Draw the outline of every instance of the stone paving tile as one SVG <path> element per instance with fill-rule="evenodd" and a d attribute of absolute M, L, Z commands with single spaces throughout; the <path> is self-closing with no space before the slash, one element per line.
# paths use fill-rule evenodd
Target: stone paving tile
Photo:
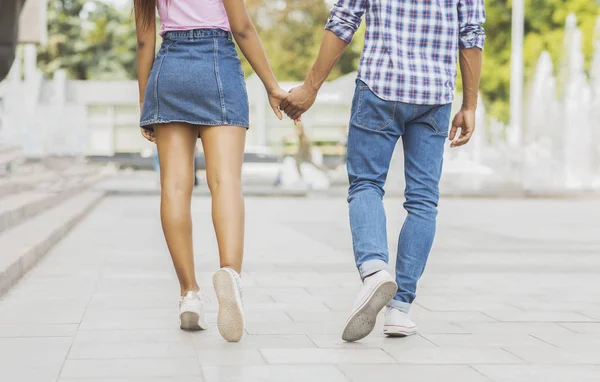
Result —
<path fill-rule="evenodd" d="M 534 336 L 546 334 L 570 335 L 574 333 L 574 330 L 570 330 L 566 325 L 580 325 L 578 324 L 541 323 L 500 322 L 492 323 L 460 323 L 460 327 L 463 328 L 466 333 L 477 334 L 490 334 L 499 333 L 508 335 L 517 333 L 534 335 Z"/>
<path fill-rule="evenodd" d="M 600 378 L 600 366 L 568 365 L 476 365 L 473 367 L 494 382 L 572 382 L 597 382 Z"/>
<path fill-rule="evenodd" d="M 513 346 L 504 346 L 505 350 L 531 364 L 593 364 L 600 365 L 600 347 L 595 346 L 562 347 L 558 348 L 540 345 L 541 346 L 525 346 L 521 347 Z"/>
<path fill-rule="evenodd" d="M 278 322 L 274 323 L 248 323 L 246 330 L 247 333 L 257 335 L 280 334 L 336 334 L 341 335 L 341 328 L 339 322 L 293 322 L 285 323 Z"/>
<path fill-rule="evenodd" d="M 449 347 L 427 348 L 404 349 L 393 346 L 383 345 L 382 349 L 395 358 L 399 363 L 406 364 L 467 364 L 471 365 L 478 364 L 519 364 L 524 362 L 521 359 L 500 348 L 488 347 Z"/>
<path fill-rule="evenodd" d="M 199 350 L 256 349 L 281 348 L 307 348 L 316 347 L 315 343 L 305 335 L 291 335 L 287 334 L 281 335 L 245 335 L 240 343 L 227 343 L 215 330 L 211 333 L 192 333 L 192 337 L 195 348 Z"/>
<path fill-rule="evenodd" d="M 69 350 L 71 342 L 71 338 L 0 338 L 0 380 L 5 381 L 21 381 L 25 382 L 34 381 L 55 381 L 58 376 L 65 358 Z"/>
<path fill-rule="evenodd" d="M 64 361 L 54 362 L 43 365 L 34 366 L 32 365 L 27 366 L 19 365 L 20 366 L 12 365 L 8 365 L 0 364 L 1 376 L 3 381 L 20 382 L 55 382 L 60 372 L 63 362 Z"/>
<path fill-rule="evenodd" d="M 596 346 L 600 350 L 600 334 L 577 334 L 563 335 L 548 333 L 549 334 L 539 333 L 535 337 L 545 342 L 557 347 L 579 347 L 577 346 L 588 348 Z"/>
<path fill-rule="evenodd" d="M 571 331 L 582 334 L 587 334 L 600 335 L 600 322 L 596 323 L 565 323 L 561 325 Z"/>
<path fill-rule="evenodd" d="M 151 378 L 147 377 L 135 378 L 93 378 L 60 378 L 57 382 L 206 382 L 205 378 L 202 376 L 197 376 L 195 377 L 179 377 Z"/>
<path fill-rule="evenodd" d="M 202 376 L 200 365 L 197 359 L 187 359 L 169 358 L 151 359 L 119 359 L 97 360 L 66 360 L 61 373 L 61 378 L 141 378 L 161 376 L 164 377 L 179 377 Z"/>
<path fill-rule="evenodd" d="M 590 322 L 597 321 L 580 313 L 564 311 L 546 312 L 525 311 L 527 312 L 499 311 L 485 310 L 486 314 L 502 322 Z"/>
<path fill-rule="evenodd" d="M 206 382 L 236 382 L 240 381 L 247 382 L 308 382 L 348 382 L 348 380 L 337 366 L 315 365 L 283 366 L 275 365 L 268 366 L 263 366 L 233 367 L 229 366 L 215 367 L 203 367 L 202 369 Z"/>
<path fill-rule="evenodd" d="M 33 366 L 43 366 L 52 363 L 58 362 L 65 359 L 71 345 L 71 339 L 63 337 L 57 338 L 47 338 L 0 338 L 0 370 L 2 370 L 2 366 L 20 366 L 24 367 Z"/>
<path fill-rule="evenodd" d="M 217 304 L 210 276 L 219 265 L 208 198 L 194 198 L 193 209 L 197 276 L 203 291 L 211 301 L 206 307 L 209 329 L 195 334 L 179 331 L 177 317 L 178 287 L 161 231 L 157 197 L 108 197 L 9 292 L 0 297 L 0 382 L 186 382 L 223 381 L 330 382 L 380 380 L 487 382 L 583 382 L 600 380 L 600 286 L 598 279 L 600 243 L 594 225 L 600 210 L 600 202 L 533 200 L 445 200 L 441 207 L 437 240 L 411 312 L 420 329 L 419 335 L 408 338 L 386 338 L 382 333 L 382 315 L 370 337 L 352 344 L 341 341 L 340 332 L 360 286 L 352 255 L 346 204 L 342 198 L 276 199 L 247 198 L 248 224 L 243 281 L 245 287 L 246 335 L 240 344 L 225 343 L 215 327 Z M 398 235 L 404 215 L 400 199 L 387 199 L 392 270 Z"/>
<path fill-rule="evenodd" d="M 34 324 L 28 325 L 10 324 L 8 325 L 0 324 L 0 338 L 32 338 L 55 337 L 73 337 L 77 331 L 79 324 Z"/>
<path fill-rule="evenodd" d="M 385 363 L 395 363 L 394 359 L 390 355 L 378 348 L 373 348 L 351 349 L 347 348 L 343 349 L 302 349 L 260 349 L 268 364 L 345 364 L 361 362 L 374 364 Z"/>
<path fill-rule="evenodd" d="M 400 349 L 429 348 L 434 348 L 438 346 L 420 335 L 413 336 L 405 338 L 389 338 L 378 332 L 371 335 L 360 341 L 349 343 L 342 340 L 339 335 L 309 335 L 308 337 L 320 348 L 354 349 L 369 348 L 380 348 L 386 345 L 396 347 Z"/>
<path fill-rule="evenodd" d="M 396 380 L 426 382 L 490 382 L 489 379 L 471 367 L 463 365 L 384 365 L 357 364 L 353 365 L 340 365 L 341 369 L 351 382 L 378 381 L 392 381 Z"/>
<path fill-rule="evenodd" d="M 53 308 L 42 308 L 29 306 L 27 307 L 19 307 L 8 309 L 0 309 L 0 325 L 27 325 L 50 324 L 78 324 L 81 320 L 84 314 L 85 308 L 70 307 L 62 308 L 55 307 Z"/>
<path fill-rule="evenodd" d="M 80 342 L 73 345 L 68 355 L 68 359 L 117 359 L 140 358 L 196 358 L 194 348 L 192 343 L 169 342 L 165 343 L 153 342 L 120 342 L 116 343 L 104 342 Z"/>
<path fill-rule="evenodd" d="M 486 334 L 421 334 L 424 338 L 440 347 L 493 347 L 516 346 L 554 346 L 549 343 L 525 333 L 506 334 L 500 333 L 488 333 Z"/>
<path fill-rule="evenodd" d="M 205 348 L 197 350 L 197 359 L 202 366 L 244 366 L 261 365 L 265 364 L 265 359 L 259 349 L 242 349 L 229 347 L 231 348 L 219 349 L 218 350 Z"/>
<path fill-rule="evenodd" d="M 172 327 L 167 329 L 127 329 L 105 330 L 79 330 L 74 339 L 74 344 L 85 343 L 171 343 L 192 344 L 192 338 L 190 333 L 182 331 L 177 327 Z"/>

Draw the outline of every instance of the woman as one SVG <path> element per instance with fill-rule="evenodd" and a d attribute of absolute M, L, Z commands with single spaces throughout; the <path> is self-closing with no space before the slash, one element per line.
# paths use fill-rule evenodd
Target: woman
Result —
<path fill-rule="evenodd" d="M 241 188 L 241 173 L 246 133 L 249 123 L 248 100 L 242 71 L 233 40 L 234 38 L 266 88 L 271 106 L 280 120 L 282 115 L 278 107 L 287 93 L 280 88 L 272 72 L 255 28 L 249 17 L 243 0 L 134 0 L 138 44 L 137 63 L 140 97 L 142 134 L 157 145 L 160 162 L 161 191 L 161 219 L 165 237 L 181 287 L 180 316 L 180 328 L 187 330 L 201 330 L 207 327 L 203 312 L 203 299 L 195 276 L 192 239 L 191 198 L 194 180 L 194 154 L 197 137 L 201 139 L 206 160 L 206 176 L 212 196 L 212 216 L 218 244 L 221 269 L 214 274 L 213 281 L 219 303 L 218 326 L 220 333 L 227 341 L 236 342 L 240 340 L 244 331 L 244 316 L 241 298 L 240 276 L 242 264 L 244 233 L 244 203 Z M 158 10 L 161 27 L 162 45 L 155 58 L 155 5 Z"/>

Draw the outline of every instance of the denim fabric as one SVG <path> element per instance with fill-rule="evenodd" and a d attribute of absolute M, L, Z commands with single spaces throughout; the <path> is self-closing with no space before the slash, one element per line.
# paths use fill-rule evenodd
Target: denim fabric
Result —
<path fill-rule="evenodd" d="M 351 229 L 356 263 L 362 278 L 386 268 L 389 257 L 385 213 L 383 203 L 384 187 L 392 155 L 398 139 L 402 137 L 406 183 L 404 207 L 408 214 L 399 237 L 396 267 L 397 294 L 389 305 L 407 313 L 416 295 L 417 283 L 423 272 L 434 240 L 439 192 L 438 186 L 441 174 L 444 146 L 448 133 L 451 104 L 431 106 L 410 104 L 383 100 L 377 97 L 365 83 L 358 80 L 353 102 L 348 141 L 347 165 L 350 183 L 348 199 Z"/>
<path fill-rule="evenodd" d="M 196 125 L 229 125 L 249 127 L 249 105 L 244 76 L 231 34 L 220 29 L 201 29 L 166 33 L 150 74 L 145 93 L 140 125 L 150 130 L 154 124 L 173 122 L 185 122 Z"/>

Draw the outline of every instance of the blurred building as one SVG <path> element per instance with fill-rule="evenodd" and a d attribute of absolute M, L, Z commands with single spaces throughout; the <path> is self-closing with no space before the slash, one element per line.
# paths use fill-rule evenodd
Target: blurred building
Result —
<path fill-rule="evenodd" d="M 0 94 L 4 95 L 4 110 L 0 112 L 5 124 L 1 137 L 22 146 L 26 155 L 32 157 L 40 157 L 48 155 L 103 156 L 140 153 L 152 147 L 139 133 L 138 87 L 136 81 L 90 81 L 68 80 L 62 70 L 56 73 L 53 80 L 44 79 L 36 68 L 26 65 L 24 76 L 16 67 L 8 80 L 0 86 Z M 348 124 L 354 84 L 355 74 L 350 74 L 324 85 L 315 105 L 305 118 L 312 140 L 332 148 L 340 139 L 340 127 Z M 291 131 L 292 121 L 287 118 L 280 122 L 271 110 L 262 83 L 255 75 L 248 77 L 247 86 L 250 103 L 250 124 L 247 145 L 257 147 L 269 147 L 277 150 L 281 149 L 281 138 Z M 282 87 L 289 89 L 299 84 L 285 82 Z"/>

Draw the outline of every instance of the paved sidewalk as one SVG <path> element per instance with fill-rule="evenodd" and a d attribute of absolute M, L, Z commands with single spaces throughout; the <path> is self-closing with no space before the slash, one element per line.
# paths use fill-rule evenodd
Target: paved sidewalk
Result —
<path fill-rule="evenodd" d="M 344 381 L 579 382 L 600 381 L 600 238 L 598 234 L 599 200 L 444 200 L 441 207 L 439 236 L 412 315 L 420 326 L 420 335 L 405 339 L 385 339 L 381 333 L 381 323 L 369 338 L 351 345 L 340 341 L 341 326 L 360 284 L 352 256 L 344 198 L 275 199 L 247 198 L 247 251 L 244 276 L 247 334 L 240 344 L 224 343 L 216 329 L 216 302 L 209 278 L 218 265 L 216 245 L 211 224 L 209 199 L 196 198 L 194 204 L 197 269 L 201 284 L 212 300 L 208 317 L 213 326 L 203 333 L 184 333 L 177 329 L 178 287 L 160 230 L 157 196 L 107 198 L 16 286 L 0 299 L 0 382 L 188 382 L 209 381 L 340 382 Z M 404 215 L 399 198 L 387 201 L 392 252 Z"/>

